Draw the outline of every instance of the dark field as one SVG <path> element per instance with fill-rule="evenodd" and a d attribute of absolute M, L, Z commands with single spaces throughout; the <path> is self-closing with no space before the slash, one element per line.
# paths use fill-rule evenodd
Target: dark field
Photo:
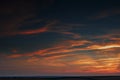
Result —
<path fill-rule="evenodd" d="M 0 77 L 0 80 L 120 80 L 120 76 L 83 76 L 85 77 L 81 76 L 83 77 Z"/>

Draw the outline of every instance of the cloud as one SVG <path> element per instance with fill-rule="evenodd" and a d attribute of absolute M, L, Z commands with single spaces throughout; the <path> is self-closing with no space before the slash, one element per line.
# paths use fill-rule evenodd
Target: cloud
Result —
<path fill-rule="evenodd" d="M 110 59 L 109 54 L 107 58 L 102 58 L 94 59 L 91 57 L 87 55 L 81 55 L 79 56 L 75 56 L 80 58 L 79 59 L 71 62 L 71 65 L 76 65 L 81 68 L 83 67 L 84 68 L 79 70 L 84 70 L 82 71 L 87 70 L 88 72 L 103 73 L 105 72 L 103 71 L 107 71 L 104 73 L 108 73 L 119 72 L 118 68 L 117 68 L 119 65 L 120 58 L 118 57 L 119 58 L 115 57 L 111 57 Z"/>
<path fill-rule="evenodd" d="M 72 54 L 77 51 L 85 51 L 89 50 L 87 51 L 102 50 L 106 50 L 120 48 L 120 44 L 111 43 L 107 44 L 104 43 L 100 44 L 95 43 L 97 44 L 93 44 L 93 42 L 85 40 L 68 40 L 66 41 L 60 42 L 60 43 L 55 45 L 51 48 L 47 48 L 42 50 L 39 50 L 34 52 L 23 54 L 15 54 L 8 56 L 11 58 L 27 56 L 33 56 L 37 55 L 41 57 L 57 56 L 63 56 L 67 54 L 72 53 Z"/>
<path fill-rule="evenodd" d="M 24 21 L 25 20 L 31 17 L 28 17 L 30 16 L 27 17 L 23 18 L 25 17 L 18 19 L 20 18 L 16 18 L 14 22 L 13 20 L 14 23 L 12 23 L 2 26 L 3 28 L 1 34 L 0 32 L 1 36 L 9 35 L 11 36 L 18 35 L 25 35 L 36 34 L 46 32 L 50 29 L 48 28 L 54 23 L 50 23 L 44 26 L 34 30 L 33 29 L 31 30 L 19 30 L 20 27 L 23 26 L 22 24 Z M 7 27 L 5 28 L 3 27 Z M 15 24 L 15 22 L 16 22 L 16 23 Z M 11 25 L 10 26 L 10 24 L 11 24 Z M 7 28 L 8 27 L 8 30 Z"/>
<path fill-rule="evenodd" d="M 29 52 L 24 51 L 19 51 L 16 49 L 11 50 L 11 53 L 7 52 L 6 54 L 2 53 L 0 55 L 2 60 L 2 58 L 4 58 L 1 63 L 0 67 L 1 71 L 2 69 L 6 70 L 17 70 L 17 69 L 22 71 L 28 69 L 33 71 L 31 72 L 35 72 L 33 70 L 37 71 L 40 73 L 44 72 L 49 73 L 55 72 L 64 73 L 93 73 L 115 73 L 120 72 L 120 45 L 119 30 L 115 31 L 106 32 L 106 34 L 101 35 L 97 36 L 93 35 L 88 37 L 88 36 L 80 34 L 80 30 L 81 32 L 83 27 L 87 26 L 83 24 L 67 24 L 60 22 L 56 20 L 51 20 L 51 21 L 40 19 L 36 19 L 32 20 L 37 16 L 33 13 L 33 14 L 30 12 L 35 12 L 31 10 L 25 11 L 27 9 L 23 9 L 23 11 L 24 12 L 18 13 L 22 10 L 18 11 L 18 12 L 16 16 L 9 19 L 6 19 L 1 26 L 0 36 L 11 36 L 13 37 L 19 35 L 24 36 L 43 33 L 56 33 L 61 35 L 65 37 L 65 39 L 57 41 L 54 41 L 54 44 L 53 44 L 48 47 L 47 45 L 48 44 L 42 45 L 46 47 L 41 49 L 41 45 L 39 49 Z M 95 16 L 95 19 L 100 19 L 114 15 L 119 14 L 119 11 L 115 10 L 112 10 L 112 13 L 109 14 L 109 11 L 106 10 Z M 14 7 L 16 8 L 14 9 L 7 10 L 3 13 L 11 15 L 15 15 L 18 8 Z M 47 1 L 51 3 L 46 3 L 46 0 L 42 2 L 47 4 L 45 6 L 44 4 L 41 6 L 46 8 L 53 4 L 54 1 Z M 25 26 L 28 26 L 32 24 L 39 24 L 37 23 L 41 24 L 36 27 L 34 25 L 34 29 L 30 28 L 30 27 L 26 29 Z M 14 66 L 8 67 L 11 65 L 7 65 L 10 64 Z M 31 46 L 32 48 L 37 46 Z M 2 67 L 2 64 L 6 65 Z M 21 27 L 25 29 L 20 29 Z M 93 29 L 92 27 L 89 31 Z M 24 7 L 28 8 L 24 5 Z M 5 63 L 3 63 L 4 59 Z M 30 13 L 28 16 L 29 11 Z"/>
<path fill-rule="evenodd" d="M 16 53 L 19 51 L 16 49 L 12 49 L 11 52 Z"/>
<path fill-rule="evenodd" d="M 33 18 L 34 16 L 35 18 L 35 14 L 34 11 L 35 13 L 35 8 L 34 3 L 35 2 L 31 1 L 29 3 L 25 1 L 21 0 L 22 1 L 14 1 L 16 0 L 10 1 L 8 1 L 4 0 L 6 1 L 1 1 L 0 10 L 1 13 L 0 14 L 1 18 L 0 23 L 1 21 L 0 27 L 1 25 L 0 30 L 0 36 L 12 35 L 16 34 L 19 28 L 21 27 L 22 23 L 29 19 Z"/>
<path fill-rule="evenodd" d="M 116 33 L 106 34 L 98 36 L 92 36 L 92 38 L 86 38 L 80 34 L 77 34 L 71 31 L 71 29 L 65 29 L 64 31 L 64 28 L 60 26 L 61 27 L 56 28 L 56 22 L 51 22 L 41 28 L 36 29 L 34 30 L 30 30 L 20 31 L 21 33 L 21 35 L 28 35 L 41 33 L 46 32 L 52 32 L 59 33 L 65 35 L 71 35 L 72 37 L 72 39 L 68 39 L 57 42 L 49 47 L 43 49 L 39 49 L 35 51 L 26 53 L 21 53 L 21 54 L 16 52 L 12 54 L 6 55 L 6 58 L 9 59 L 16 59 L 25 60 L 26 64 L 30 64 L 30 63 L 34 65 L 50 68 L 55 68 L 59 69 L 60 67 L 64 68 L 65 72 L 80 72 L 91 73 L 89 72 L 98 73 L 105 73 L 103 72 L 110 73 L 119 72 L 119 68 L 120 64 L 119 65 L 120 57 L 120 44 L 119 37 L 116 37 L 116 35 L 118 36 L 120 35 Z M 75 35 L 78 35 L 76 40 Z M 96 39 L 99 41 L 94 41 L 94 39 Z M 107 39 L 107 41 L 104 41 L 104 39 Z M 74 68 L 74 69 L 71 68 L 75 67 Z M 69 68 L 70 70 L 70 71 L 68 70 Z M 68 25 L 67 27 L 69 28 Z"/>
<path fill-rule="evenodd" d="M 38 3 L 41 4 L 39 8 L 41 11 L 42 13 L 42 10 L 47 8 L 53 4 L 54 2 L 54 0 L 42 0 L 37 2 L 36 0 L 32 1 L 33 0 L 28 1 L 30 2 L 22 0 L 20 1 L 14 1 L 16 0 L 10 1 L 8 1 L 4 0 L 6 1 L 1 1 L 0 10 L 1 14 L 0 12 L 1 19 L 0 20 L 1 24 L 0 25 L 1 26 L 0 29 L 0 36 L 8 36 L 23 35 L 37 34 L 39 33 L 46 32 L 47 28 L 46 27 L 42 28 L 39 28 L 35 30 L 25 30 L 21 31 L 20 29 L 21 27 L 29 25 L 29 24 L 33 23 L 37 23 L 36 22 L 35 20 L 31 22 L 30 20 L 32 19 L 32 20 L 36 18 L 38 15 L 36 13 L 37 9 L 36 7 L 36 3 L 40 2 Z M 39 20 L 38 19 L 37 22 L 39 21 L 40 24 L 41 21 Z M 49 25 L 51 24 L 48 24 L 45 26 Z M 30 22 L 32 23 L 28 23 L 29 22 Z M 27 25 L 25 25 L 26 23 Z"/>
<path fill-rule="evenodd" d="M 24 20 L 26 20 L 30 18 L 30 16 L 26 17 L 22 16 L 24 17 L 20 17 L 20 19 L 18 18 L 15 19 L 14 24 L 12 23 L 2 26 L 3 29 L 2 30 L 0 33 L 0 36 L 10 36 L 25 35 L 33 35 L 43 33 L 49 33 L 47 32 L 57 33 L 62 35 L 66 37 L 69 37 L 75 39 L 79 39 L 81 37 L 80 34 L 72 32 L 71 30 L 78 29 L 78 28 L 75 28 L 78 27 L 78 23 L 77 26 L 76 25 L 76 24 L 73 25 L 72 23 L 72 26 L 67 25 L 69 24 L 64 24 L 61 22 L 56 21 L 58 20 L 49 21 L 43 20 L 39 19 L 41 20 L 36 20 L 28 21 L 28 22 Z M 34 29 L 30 29 L 30 28 L 28 29 L 20 30 L 21 27 L 24 28 L 26 27 L 22 27 L 22 26 L 27 25 L 29 26 L 29 24 L 34 24 L 38 23 L 41 24 L 39 23 L 43 24 L 44 21 L 45 23 L 44 25 Z M 31 16 L 32 19 L 34 16 Z M 81 26 L 80 24 L 79 28 L 81 27 Z M 8 28 L 8 29 L 5 28 L 9 27 Z"/>
<path fill-rule="evenodd" d="M 118 8 L 113 8 L 109 9 L 106 9 L 101 11 L 97 13 L 97 15 L 92 18 L 94 19 L 101 19 L 109 17 L 120 14 L 120 9 Z"/>
<path fill-rule="evenodd" d="M 34 64 L 36 65 L 41 64 L 41 66 L 45 66 L 49 67 L 53 66 L 51 67 L 63 67 L 67 65 L 63 63 L 61 63 L 57 58 L 56 60 L 57 56 L 52 56 L 52 58 L 50 57 L 44 58 L 42 58 L 42 59 L 38 57 L 33 57 L 29 58 L 24 62 Z M 49 60 L 47 59 L 49 58 Z M 60 57 L 60 56 L 59 55 L 59 57 Z M 55 59 L 55 57 L 56 57 L 56 58 Z M 50 58 L 51 58 L 51 59 L 50 60 Z"/>
<path fill-rule="evenodd" d="M 16 34 L 25 35 L 36 34 L 40 33 L 47 32 L 48 28 L 44 27 L 36 30 L 31 30 L 21 31 Z"/>
<path fill-rule="evenodd" d="M 116 48 L 120 48 L 120 44 L 115 44 L 111 45 L 93 45 L 88 47 L 88 49 L 102 49 L 100 50 L 105 49 Z"/>
<path fill-rule="evenodd" d="M 62 55 L 50 56 L 45 58 L 33 57 L 29 58 L 23 62 L 27 63 L 25 64 L 32 64 L 34 66 L 36 65 L 37 67 L 37 65 L 46 67 L 50 67 L 50 70 L 54 68 L 56 69 L 63 68 L 62 70 L 66 72 L 65 73 L 69 72 L 78 73 L 76 72 L 81 73 L 81 72 L 84 73 L 90 73 L 88 72 L 92 73 L 90 72 L 97 73 L 115 73 L 119 72 L 118 68 L 120 59 L 118 55 L 114 56 L 109 56 L 109 52 L 108 54 L 107 52 L 108 56 L 106 57 L 100 57 L 102 58 L 96 57 L 98 59 L 95 59 L 89 55 L 83 54 L 66 54 Z M 105 56 L 103 52 L 102 54 L 104 56 Z M 99 56 L 101 56 L 100 54 Z"/>
<path fill-rule="evenodd" d="M 120 51 L 119 50 L 120 46 L 117 46 L 119 48 L 115 48 L 117 47 L 112 45 L 116 45 L 114 44 L 110 44 L 104 45 L 98 44 L 94 44 L 88 41 L 80 40 L 78 41 L 67 41 L 63 44 L 59 44 L 54 46 L 51 48 L 45 48 L 47 49 L 39 50 L 34 52 L 22 54 L 13 54 L 7 57 L 10 59 L 12 58 L 13 60 L 14 58 L 21 59 L 27 57 L 25 60 L 27 61 L 26 64 L 32 63 L 30 64 L 35 65 L 41 64 L 39 65 L 44 66 L 51 67 L 52 65 L 53 69 L 55 67 L 57 68 L 62 67 L 64 68 L 66 73 L 69 72 L 82 72 L 87 73 L 91 72 L 96 73 L 115 73 L 119 72 L 118 68 L 119 68 L 120 55 Z M 87 43 L 91 44 L 85 47 L 79 47 L 87 44 L 89 44 Z M 87 50 L 90 50 L 89 53 L 86 53 Z M 75 67 L 74 68 L 74 69 L 71 68 Z M 69 71 L 67 70 L 70 69 Z M 90 52 L 91 51 L 93 52 Z"/>
<path fill-rule="evenodd" d="M 49 27 L 50 27 L 56 23 L 53 22 L 51 23 L 50 23 L 46 25 L 41 28 L 33 30 L 30 30 L 20 31 L 16 34 L 22 35 L 26 35 L 35 34 L 46 32 L 49 32 Z"/>
<path fill-rule="evenodd" d="M 12 20 L 4 21 L 2 25 L 1 23 L 1 27 L 0 30 L 1 28 L 0 32 L 0 36 L 11 35 L 15 35 L 13 34 L 17 33 L 18 29 L 21 25 L 21 23 L 25 21 L 25 20 L 30 18 L 34 16 L 33 15 L 30 15 L 26 16 L 21 16 L 10 19 Z"/>
<path fill-rule="evenodd" d="M 7 57 L 10 58 L 16 58 L 23 57 L 25 55 L 18 54 L 14 54 Z"/>
<path fill-rule="evenodd" d="M 68 36 L 70 36 L 75 39 L 79 39 L 81 36 L 78 34 L 71 32 L 57 32 Z"/>

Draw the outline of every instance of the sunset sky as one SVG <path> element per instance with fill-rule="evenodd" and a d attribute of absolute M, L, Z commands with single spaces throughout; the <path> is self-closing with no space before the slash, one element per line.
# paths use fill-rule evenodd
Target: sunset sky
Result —
<path fill-rule="evenodd" d="M 0 76 L 81 76 L 98 75 L 102 76 L 103 75 L 120 75 L 120 4 L 120 0 L 0 0 Z"/>

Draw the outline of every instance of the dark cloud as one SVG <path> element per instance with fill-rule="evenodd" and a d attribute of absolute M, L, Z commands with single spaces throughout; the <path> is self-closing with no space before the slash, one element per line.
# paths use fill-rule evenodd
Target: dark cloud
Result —
<path fill-rule="evenodd" d="M 29 0 L 31 1 L 23 0 L 18 1 L 14 0 L 6 0 L 4 1 L 0 1 L 0 23 L 1 21 L 0 28 L 0 70 L 4 74 L 0 73 L 0 75 L 18 75 L 25 74 L 29 75 L 29 72 L 31 75 L 36 74 L 55 74 L 59 73 L 70 74 L 98 74 L 102 75 L 103 73 L 108 74 L 115 73 L 119 73 L 120 51 L 120 40 L 118 19 L 120 14 L 119 10 L 119 6 L 114 7 L 109 1 L 94 1 L 96 2 L 88 1 L 89 2 L 83 1 L 73 1 L 69 0 L 69 1 L 60 0 L 54 1 L 56 0 Z M 92 18 L 93 20 L 88 20 L 86 17 L 93 14 Z"/>
<path fill-rule="evenodd" d="M 0 16 L 1 16 L 0 23 L 1 23 L 0 26 L 1 26 L 0 29 L 0 35 L 13 35 L 20 34 L 24 34 L 24 30 L 23 32 L 19 32 L 19 27 L 24 26 L 23 24 L 27 21 L 34 19 L 37 15 L 36 12 L 37 14 L 36 10 L 37 12 L 36 6 L 37 8 L 36 4 L 39 4 L 40 5 L 39 8 L 42 13 L 42 8 L 43 10 L 45 6 L 47 6 L 51 5 L 54 1 L 55 0 L 43 0 L 39 1 L 35 0 L 36 1 L 30 0 L 31 1 L 24 0 L 20 0 L 18 1 L 14 0 L 8 1 L 10 0 L 1 0 L 0 3 L 0 13 L 1 11 Z M 28 29 L 27 32 L 29 31 L 30 32 Z M 33 33 L 35 33 L 34 30 Z"/>
<path fill-rule="evenodd" d="M 99 12 L 94 16 L 93 15 L 93 19 L 102 19 L 114 16 L 118 15 L 116 16 L 120 15 L 120 8 L 109 8 L 111 9 L 106 9 Z"/>

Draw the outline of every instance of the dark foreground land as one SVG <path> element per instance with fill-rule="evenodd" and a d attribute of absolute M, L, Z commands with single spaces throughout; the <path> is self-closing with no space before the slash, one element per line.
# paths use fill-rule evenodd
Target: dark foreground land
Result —
<path fill-rule="evenodd" d="M 81 77 L 0 77 L 0 80 L 120 80 L 120 76 L 83 76 Z"/>

